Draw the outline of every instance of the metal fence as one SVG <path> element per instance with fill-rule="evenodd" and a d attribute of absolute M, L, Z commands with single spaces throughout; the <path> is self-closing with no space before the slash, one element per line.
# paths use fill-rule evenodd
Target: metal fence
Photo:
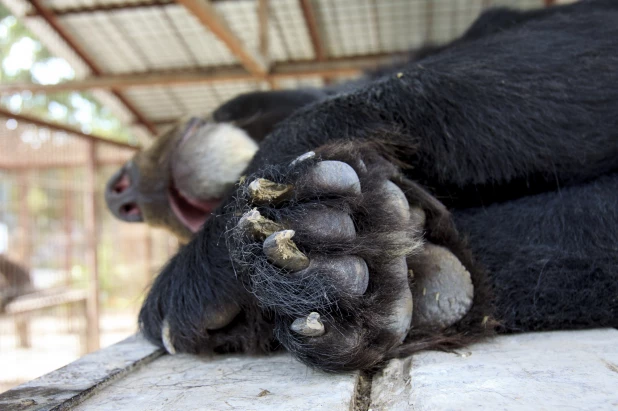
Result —
<path fill-rule="evenodd" d="M 117 221 L 106 210 L 102 194 L 107 178 L 134 153 L 136 149 L 89 139 L 86 135 L 41 127 L 12 116 L 0 116 L 0 274 L 0 391 L 58 367 L 86 353 L 112 343 L 136 331 L 135 317 L 143 294 L 154 274 L 177 247 L 176 240 L 162 231 Z"/>

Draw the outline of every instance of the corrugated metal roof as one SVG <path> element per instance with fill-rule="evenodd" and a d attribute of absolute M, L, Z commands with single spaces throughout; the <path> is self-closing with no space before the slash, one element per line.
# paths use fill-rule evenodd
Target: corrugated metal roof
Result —
<path fill-rule="evenodd" d="M 180 4 L 162 0 L 44 0 L 43 4 L 55 12 L 59 22 L 105 74 L 148 73 L 172 70 L 200 69 L 241 64 L 239 60 L 221 40 Z M 403 51 L 429 43 L 443 43 L 461 34 L 484 8 L 490 5 L 506 5 L 520 8 L 541 7 L 543 0 L 311 0 L 325 59 L 374 55 Z M 208 112 L 226 100 L 240 93 L 268 88 L 267 83 L 261 80 L 207 85 L 161 86 L 133 88 L 123 91 L 123 95 L 151 121 L 165 121 L 190 113 Z M 299 0 L 272 0 L 268 26 L 269 53 L 273 62 L 314 61 L 316 56 L 309 29 Z M 91 75 L 91 71 L 42 17 L 35 14 L 33 7 L 26 0 L 2 0 L 40 39 L 52 52 L 68 60 L 80 79 Z M 216 11 L 248 50 L 257 54 L 259 49 L 258 0 L 219 1 L 214 2 Z M 108 92 L 99 90 L 94 94 L 124 121 L 133 125 L 136 121 L 120 100 Z M 282 88 L 319 87 L 324 86 L 324 78 L 280 79 L 277 85 Z M 145 133 L 144 127 L 138 127 L 140 135 Z"/>

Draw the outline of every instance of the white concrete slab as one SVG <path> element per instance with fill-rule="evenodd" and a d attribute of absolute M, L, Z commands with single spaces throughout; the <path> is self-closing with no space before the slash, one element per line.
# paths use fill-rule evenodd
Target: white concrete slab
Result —
<path fill-rule="evenodd" d="M 460 350 L 459 355 L 439 352 L 427 352 L 414 355 L 410 360 L 395 360 L 381 373 L 373 378 L 371 410 L 383 410 L 464 410 L 477 409 L 500 410 L 551 410 L 562 409 L 585 410 L 618 410 L 618 331 L 614 329 L 599 330 L 534 333 L 498 337 L 489 341 Z"/>
<path fill-rule="evenodd" d="M 279 354 L 267 357 L 233 356 L 217 356 L 209 358 L 181 354 L 172 356 L 166 355 L 137 370 L 126 377 L 113 383 L 103 390 L 72 409 L 93 411 L 108 410 L 180 410 L 184 411 L 203 410 L 334 410 L 353 410 L 358 373 L 332 375 L 313 370 L 303 365 L 286 354 Z"/>

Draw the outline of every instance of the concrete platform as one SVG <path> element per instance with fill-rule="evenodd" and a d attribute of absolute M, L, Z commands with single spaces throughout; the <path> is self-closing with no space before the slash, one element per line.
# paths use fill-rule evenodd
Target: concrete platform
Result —
<path fill-rule="evenodd" d="M 618 409 L 618 331 L 613 329 L 525 334 L 500 337 L 488 342 L 472 346 L 456 354 L 435 352 L 422 353 L 406 359 L 391 361 L 385 369 L 368 380 L 358 372 L 334 375 L 309 369 L 285 354 L 262 357 L 235 355 L 204 357 L 186 355 L 168 356 L 138 337 L 132 337 L 112 347 L 84 357 L 76 362 L 0 395 L 0 410 L 184 410 L 366 410 L 433 410 L 504 409 L 509 410 L 538 409 Z"/>
<path fill-rule="evenodd" d="M 612 329 L 583 331 L 532 333 L 498 337 L 488 342 L 474 345 L 455 354 L 436 352 L 419 353 L 407 359 L 393 361 L 380 373 L 374 376 L 371 397 L 373 410 L 467 410 L 476 409 L 499 410 L 618 410 L 618 330 Z"/>

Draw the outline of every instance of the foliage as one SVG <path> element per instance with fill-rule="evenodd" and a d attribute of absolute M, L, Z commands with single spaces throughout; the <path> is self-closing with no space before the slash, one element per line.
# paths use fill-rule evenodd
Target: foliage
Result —
<path fill-rule="evenodd" d="M 15 112 L 24 112 L 75 126 L 83 131 L 119 141 L 136 143 L 137 139 L 113 114 L 108 108 L 104 107 L 87 92 L 66 92 L 49 94 L 25 92 L 0 96 L 0 103 Z M 69 65 L 65 60 L 54 56 L 0 3 L 0 82 L 30 82 L 48 84 L 73 79 L 75 74 Z"/>

